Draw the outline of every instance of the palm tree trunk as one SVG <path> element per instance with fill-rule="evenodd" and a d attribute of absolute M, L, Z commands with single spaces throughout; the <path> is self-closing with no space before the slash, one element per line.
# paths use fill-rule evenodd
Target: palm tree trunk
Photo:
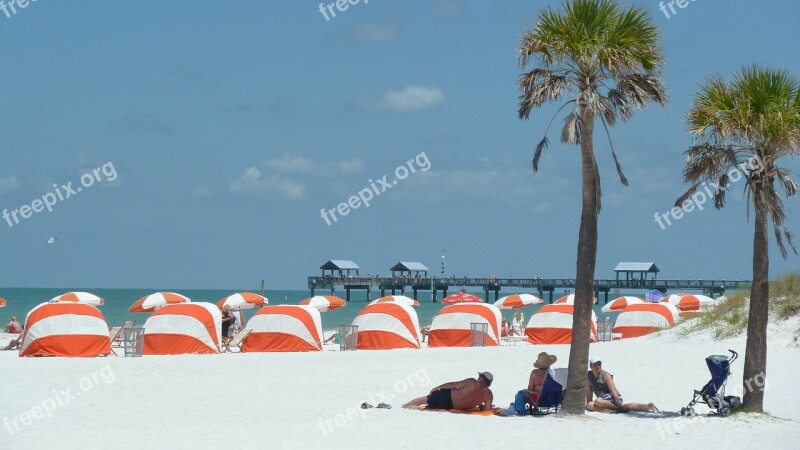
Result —
<path fill-rule="evenodd" d="M 569 414 L 584 414 L 586 388 L 587 384 L 587 367 L 589 355 L 590 326 L 592 310 L 593 285 L 596 257 L 597 243 L 598 185 L 596 164 L 593 151 L 593 139 L 594 117 L 585 107 L 581 107 L 581 145 L 582 167 L 582 211 L 578 245 L 576 279 L 572 337 L 570 349 L 567 389 L 563 402 L 563 412 Z"/>
<path fill-rule="evenodd" d="M 768 233 L 767 213 L 763 191 L 767 188 L 758 181 L 753 190 L 753 196 L 755 207 L 755 223 L 753 257 L 753 269 L 750 304 L 743 375 L 744 380 L 743 393 L 743 405 L 747 410 L 755 412 L 763 412 L 764 387 L 766 376 L 767 348 L 767 331 L 769 296 L 769 284 Z"/>

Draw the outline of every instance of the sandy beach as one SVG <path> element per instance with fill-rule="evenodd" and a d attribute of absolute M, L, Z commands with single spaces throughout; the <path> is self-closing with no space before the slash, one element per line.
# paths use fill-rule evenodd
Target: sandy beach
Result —
<path fill-rule="evenodd" d="M 796 448 L 794 438 L 800 430 L 799 395 L 795 386 L 800 360 L 793 334 L 800 322 L 794 320 L 771 326 L 765 415 L 739 414 L 725 419 L 707 416 L 708 408 L 698 405 L 698 418 L 681 418 L 678 412 L 710 378 L 703 358 L 730 348 L 744 353 L 744 336 L 716 342 L 706 332 L 679 339 L 674 329 L 641 338 L 593 344 L 591 353 L 601 358 L 627 401 L 654 402 L 663 412 L 659 414 L 634 413 L 623 415 L 587 413 L 585 417 L 490 417 L 404 410 L 399 405 L 443 382 L 475 376 L 479 370 L 493 371 L 495 406 L 507 407 L 518 390 L 524 387 L 536 354 L 543 350 L 559 356 L 555 367 L 565 367 L 569 346 L 506 345 L 502 347 L 340 352 L 333 344 L 320 353 L 260 353 L 72 359 L 68 358 L 19 358 L 14 351 L 0 352 L 0 371 L 6 375 L 2 391 L 7 401 L 1 405 L 3 448 L 48 449 L 54 448 L 123 449 L 156 448 L 190 449 L 239 448 L 412 448 L 449 447 L 474 448 L 498 445 L 523 445 L 531 439 L 548 446 L 547 439 L 535 438 L 539 426 L 546 426 L 546 436 L 559 437 L 551 444 L 570 447 L 627 448 L 639 445 L 649 448 L 693 448 L 704 444 L 727 448 L 749 448 L 757 441 L 762 448 Z M 735 362 L 727 393 L 741 393 L 742 362 Z M 393 405 L 393 409 L 359 409 L 364 400 L 375 405 L 382 401 Z M 0 345 L 6 343 L 9 335 L 3 335 Z"/>

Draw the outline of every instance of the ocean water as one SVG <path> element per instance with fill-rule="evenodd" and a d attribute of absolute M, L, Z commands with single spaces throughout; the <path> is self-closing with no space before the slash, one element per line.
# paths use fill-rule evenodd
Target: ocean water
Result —
<path fill-rule="evenodd" d="M 0 320 L 6 323 L 11 316 L 16 316 L 19 321 L 24 324 L 27 313 L 39 304 L 68 291 L 87 291 L 104 298 L 105 304 L 99 307 L 110 327 L 120 325 L 127 320 L 135 320 L 137 324 L 144 324 L 149 315 L 148 313 L 129 313 L 128 308 L 141 297 L 160 291 L 155 289 L 104 289 L 82 288 L 67 289 L 61 288 L 0 288 L 0 297 L 7 299 L 7 305 L 0 310 Z M 322 325 L 324 330 L 336 329 L 340 325 L 350 324 L 358 313 L 368 302 L 364 291 L 351 291 L 351 300 L 347 306 L 335 310 L 322 313 Z M 178 293 L 188 297 L 194 302 L 202 301 L 215 303 L 221 299 L 236 292 L 232 290 L 219 290 L 163 289 L 162 291 L 169 291 Z M 444 306 L 440 303 L 433 303 L 431 292 L 420 292 L 418 300 L 422 304 L 415 308 L 421 326 L 430 324 L 433 318 Z M 268 290 L 263 293 L 269 300 L 269 304 L 296 304 L 310 295 L 309 290 Z M 515 312 L 519 311 L 523 313 L 526 320 L 543 305 L 535 305 L 517 310 L 501 310 L 502 316 L 511 320 Z M 618 313 L 608 314 L 601 312 L 603 298 L 593 307 L 598 317 L 612 316 L 612 321 Z M 244 310 L 245 319 L 249 319 L 255 313 L 256 309 Z M 330 295 L 329 291 L 317 290 L 316 295 Z M 345 292 L 336 291 L 336 295 L 345 299 Z M 483 299 L 483 292 L 471 292 Z M 566 293 L 554 293 L 554 300 Z M 372 300 L 378 297 L 373 291 Z M 441 292 L 436 300 L 441 301 Z M 510 291 L 501 295 L 511 295 Z M 494 297 L 490 295 L 490 301 L 494 301 Z M 623 295 L 642 295 L 635 293 Z"/>

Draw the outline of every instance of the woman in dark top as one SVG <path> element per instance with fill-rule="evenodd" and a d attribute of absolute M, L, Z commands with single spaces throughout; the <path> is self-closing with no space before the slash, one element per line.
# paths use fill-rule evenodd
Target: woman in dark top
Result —
<path fill-rule="evenodd" d="M 223 344 L 227 344 L 227 342 L 231 340 L 230 331 L 230 327 L 234 322 L 235 318 L 231 312 L 230 307 L 231 306 L 225 305 L 222 312 L 222 330 Z"/>

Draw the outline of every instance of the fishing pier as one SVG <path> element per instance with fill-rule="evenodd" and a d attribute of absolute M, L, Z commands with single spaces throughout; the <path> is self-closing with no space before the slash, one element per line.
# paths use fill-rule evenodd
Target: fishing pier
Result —
<path fill-rule="evenodd" d="M 437 301 L 438 293 L 441 292 L 441 298 L 447 297 L 449 291 L 459 291 L 468 287 L 480 287 L 484 292 L 485 301 L 489 302 L 493 293 L 495 302 L 499 297 L 500 290 L 508 290 L 510 295 L 520 289 L 527 289 L 537 291 L 539 297 L 552 303 L 554 291 L 575 290 L 575 278 L 515 278 L 481 277 L 429 276 L 427 267 L 419 263 L 400 262 L 391 268 L 392 275 L 387 277 L 375 276 L 363 276 L 358 273 L 359 267 L 351 261 L 341 260 L 330 260 L 321 267 L 323 271 L 322 276 L 308 276 L 308 287 L 312 296 L 319 290 L 327 290 L 334 296 L 337 289 L 345 289 L 348 302 L 352 290 L 365 290 L 370 301 L 372 292 L 380 291 L 380 296 L 391 295 L 405 295 L 406 291 L 411 291 L 414 299 L 418 298 L 419 291 L 432 291 L 433 302 Z M 711 296 L 722 295 L 728 290 L 735 290 L 747 287 L 752 283 L 748 280 L 727 280 L 657 279 L 658 268 L 652 263 L 620 263 L 615 270 L 617 277 L 613 279 L 594 279 L 594 295 L 600 301 L 602 293 L 606 304 L 609 300 L 609 294 L 618 294 L 623 291 L 640 290 L 655 290 L 664 294 L 670 291 L 700 291 Z"/>

